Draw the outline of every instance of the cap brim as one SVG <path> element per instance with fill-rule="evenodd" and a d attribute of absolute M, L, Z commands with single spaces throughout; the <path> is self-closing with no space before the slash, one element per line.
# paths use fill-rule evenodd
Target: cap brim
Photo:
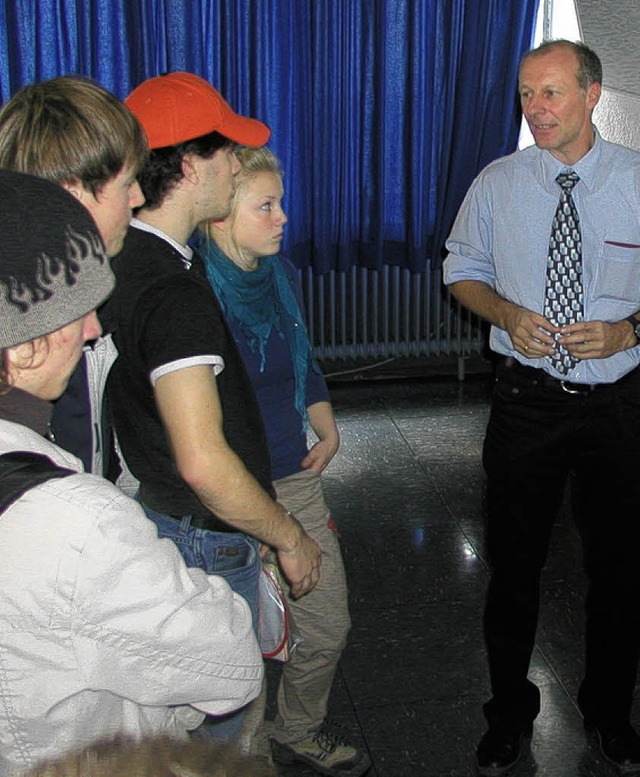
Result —
<path fill-rule="evenodd" d="M 216 128 L 219 133 L 233 142 L 243 145 L 257 147 L 265 145 L 268 141 L 271 135 L 271 131 L 268 126 L 257 120 L 246 117 L 234 113 L 225 115 L 224 126 Z"/>

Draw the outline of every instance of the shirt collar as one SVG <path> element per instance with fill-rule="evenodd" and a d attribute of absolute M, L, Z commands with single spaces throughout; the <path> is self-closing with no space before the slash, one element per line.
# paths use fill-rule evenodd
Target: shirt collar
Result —
<path fill-rule="evenodd" d="M 558 194 L 558 185 L 555 180 L 558 174 L 570 170 L 575 171 L 588 190 L 592 190 L 596 184 L 600 169 L 599 163 L 602 151 L 602 140 L 598 130 L 594 126 L 594 145 L 586 154 L 573 165 L 569 166 L 557 159 L 548 151 L 544 149 L 539 149 L 539 173 L 541 182 L 545 190 Z"/>
<path fill-rule="evenodd" d="M 188 246 L 184 246 L 180 244 L 160 229 L 138 219 L 134 217 L 131 221 L 131 226 L 155 235 L 169 243 L 180 255 L 186 269 L 190 269 L 193 259 L 193 250 Z"/>

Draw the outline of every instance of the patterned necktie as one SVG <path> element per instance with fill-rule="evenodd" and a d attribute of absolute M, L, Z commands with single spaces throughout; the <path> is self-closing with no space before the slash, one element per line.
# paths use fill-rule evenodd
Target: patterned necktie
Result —
<path fill-rule="evenodd" d="M 582 255 L 582 247 L 579 216 L 571 193 L 574 186 L 580 179 L 574 171 L 557 175 L 556 180 L 562 190 L 557 208 L 552 224 L 547 265 L 546 291 L 544 311 L 544 316 L 556 326 L 563 326 L 583 320 Z M 553 366 L 560 372 L 566 375 L 570 372 L 579 360 L 572 356 L 559 344 L 556 353 L 549 358 Z"/>

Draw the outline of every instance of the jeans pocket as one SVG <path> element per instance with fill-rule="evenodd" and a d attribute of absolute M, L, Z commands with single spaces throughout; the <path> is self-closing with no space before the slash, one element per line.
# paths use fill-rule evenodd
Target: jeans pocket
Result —
<path fill-rule="evenodd" d="M 215 549 L 214 560 L 213 565 L 215 574 L 224 575 L 225 572 L 237 572 L 250 565 L 252 561 L 252 549 L 250 545 L 246 544 L 242 547 L 219 547 Z"/>
<path fill-rule="evenodd" d="M 200 548 L 200 561 L 198 565 L 208 573 L 221 577 L 227 581 L 231 588 L 245 599 L 251 608 L 254 630 L 258 627 L 258 586 L 261 567 L 261 562 L 258 551 L 257 541 L 242 536 L 230 541 L 226 538 L 222 538 L 214 533 L 209 533 Z"/>
<path fill-rule="evenodd" d="M 240 573 L 246 569 L 251 569 L 255 564 L 257 552 L 252 543 L 241 535 L 230 542 L 225 536 L 222 540 L 220 534 L 207 532 L 207 536 L 200 539 L 199 554 L 201 558 L 201 567 L 209 574 L 214 574 L 223 576 Z"/>

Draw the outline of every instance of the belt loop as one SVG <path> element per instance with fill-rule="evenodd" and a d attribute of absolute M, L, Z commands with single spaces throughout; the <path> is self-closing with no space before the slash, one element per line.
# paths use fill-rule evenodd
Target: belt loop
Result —
<path fill-rule="evenodd" d="M 183 534 L 187 534 L 191 525 L 192 515 L 186 515 L 182 517 L 180 527 L 180 532 Z"/>

